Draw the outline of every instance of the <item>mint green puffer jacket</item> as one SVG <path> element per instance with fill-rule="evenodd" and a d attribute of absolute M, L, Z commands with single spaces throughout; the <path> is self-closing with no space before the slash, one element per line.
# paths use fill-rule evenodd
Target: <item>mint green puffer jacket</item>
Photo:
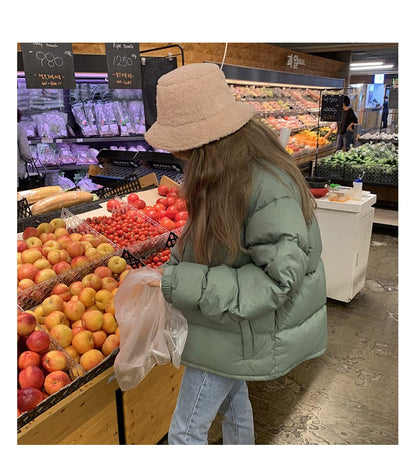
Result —
<path fill-rule="evenodd" d="M 320 257 L 321 251 L 320 232 L 316 220 L 308 227 L 305 222 L 299 202 L 300 198 L 296 187 L 286 173 L 279 171 L 279 175 L 292 191 L 271 175 L 259 170 L 254 173 L 252 192 L 242 234 L 243 245 L 248 251 L 248 255 L 241 253 L 232 266 L 222 265 L 211 267 L 194 263 L 191 248 L 186 248 L 181 262 L 173 247 L 170 264 L 165 267 L 161 287 L 166 300 L 182 311 L 188 322 L 188 336 L 182 356 L 182 364 L 228 377 L 249 380 L 268 380 L 282 376 L 303 361 L 322 355 L 327 346 L 326 291 L 324 268 Z"/>

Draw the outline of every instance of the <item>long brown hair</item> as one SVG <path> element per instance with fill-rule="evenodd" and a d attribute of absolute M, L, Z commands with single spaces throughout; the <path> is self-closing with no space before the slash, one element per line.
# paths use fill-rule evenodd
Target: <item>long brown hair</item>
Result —
<path fill-rule="evenodd" d="M 255 117 L 233 134 L 184 153 L 187 157 L 185 171 L 184 188 L 189 216 L 189 220 L 177 244 L 182 256 L 188 240 L 192 242 L 193 253 L 196 262 L 211 266 L 223 263 L 232 263 L 240 251 L 244 251 L 241 246 L 241 229 L 246 213 L 251 191 L 253 166 L 263 169 L 280 179 L 277 173 L 271 168 L 276 167 L 286 172 L 294 181 L 300 191 L 302 211 L 306 222 L 310 223 L 313 216 L 313 211 L 316 205 L 304 177 L 289 155 L 279 142 L 277 134 Z"/>

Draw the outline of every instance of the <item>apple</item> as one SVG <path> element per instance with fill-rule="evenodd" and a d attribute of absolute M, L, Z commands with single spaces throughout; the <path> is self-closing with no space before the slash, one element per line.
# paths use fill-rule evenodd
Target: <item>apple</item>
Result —
<path fill-rule="evenodd" d="M 39 232 L 37 228 L 29 226 L 25 228 L 22 234 L 23 239 L 25 240 L 30 237 L 37 237 L 39 236 Z"/>
<path fill-rule="evenodd" d="M 47 258 L 41 257 L 32 264 L 38 269 L 36 270 L 40 270 L 48 268 L 52 268 L 52 267 L 51 263 L 46 259 Z"/>
<path fill-rule="evenodd" d="M 95 293 L 95 303 L 98 309 L 103 310 L 104 310 L 107 304 L 113 297 L 113 296 L 110 290 L 106 289 L 101 289 Z"/>
<path fill-rule="evenodd" d="M 93 237 L 89 240 L 93 247 L 95 248 L 102 243 L 106 242 L 106 238 L 104 236 L 100 235 L 93 235 Z"/>
<path fill-rule="evenodd" d="M 66 250 L 62 249 L 52 249 L 47 253 L 46 257 L 52 265 L 55 265 L 55 263 L 62 262 L 66 262 L 66 261 L 68 254 Z"/>
<path fill-rule="evenodd" d="M 64 347 L 65 352 L 74 360 L 77 362 L 79 362 L 80 356 L 80 354 L 74 349 L 72 345 L 71 345 Z"/>
<path fill-rule="evenodd" d="M 66 372 L 59 370 L 49 373 L 45 378 L 44 385 L 44 389 L 49 396 L 57 392 L 61 389 L 67 385 L 71 383 L 71 380 Z"/>
<path fill-rule="evenodd" d="M 41 239 L 42 244 L 46 243 L 48 241 L 52 240 L 56 240 L 56 237 L 54 233 L 41 233 L 39 236 L 40 241 Z"/>
<path fill-rule="evenodd" d="M 71 295 L 78 295 L 82 289 L 83 287 L 82 282 L 80 281 L 75 281 L 69 285 L 69 290 L 70 288 Z"/>
<path fill-rule="evenodd" d="M 49 349 L 50 339 L 48 334 L 42 330 L 35 330 L 27 337 L 26 341 L 26 345 L 29 350 L 40 353 L 45 352 Z"/>
<path fill-rule="evenodd" d="M 21 254 L 22 263 L 32 263 L 32 264 L 37 260 L 42 257 L 42 254 L 40 250 L 36 248 L 29 248 L 24 250 Z"/>
<path fill-rule="evenodd" d="M 54 229 L 52 225 L 50 223 L 46 222 L 41 222 L 37 227 L 39 234 L 42 233 L 53 233 Z"/>
<path fill-rule="evenodd" d="M 69 301 L 72 295 L 69 286 L 62 282 L 57 284 L 52 288 L 51 295 L 57 295 L 61 297 L 64 302 Z"/>
<path fill-rule="evenodd" d="M 23 263 L 17 270 L 17 276 L 19 280 L 26 278 L 33 280 L 34 280 L 36 274 L 38 270 L 34 264 L 32 263 Z"/>
<path fill-rule="evenodd" d="M 44 375 L 41 369 L 37 366 L 33 365 L 20 370 L 18 377 L 20 388 L 24 388 L 31 387 L 39 389 L 43 389 L 44 379 Z"/>
<path fill-rule="evenodd" d="M 71 325 L 72 328 L 79 328 L 77 327 L 84 329 L 85 329 L 84 327 L 81 319 L 75 321 L 73 321 Z"/>
<path fill-rule="evenodd" d="M 86 308 L 90 307 L 95 304 L 96 291 L 94 288 L 90 287 L 83 287 L 79 294 L 78 295 L 78 299 Z"/>
<path fill-rule="evenodd" d="M 66 231 L 66 225 L 65 221 L 61 218 L 55 218 L 50 221 L 50 224 L 54 230 L 58 229 L 59 228 L 64 228 Z"/>
<path fill-rule="evenodd" d="M 50 331 L 50 336 L 62 347 L 68 346 L 68 345 L 72 343 L 73 336 L 71 328 L 68 325 L 64 324 L 58 324 L 54 326 L 53 326 Z"/>
<path fill-rule="evenodd" d="M 80 242 L 90 242 L 94 236 L 94 235 L 90 233 L 85 233 L 87 234 L 83 234 L 80 239 Z"/>
<path fill-rule="evenodd" d="M 101 256 L 103 256 L 114 253 L 114 249 L 111 244 L 107 243 L 108 242 L 103 242 L 97 246 L 97 249 Z"/>
<path fill-rule="evenodd" d="M 105 314 L 106 313 L 110 313 L 115 314 L 114 299 L 115 298 L 112 298 L 106 305 L 104 309 Z M 116 288 L 112 290 L 112 293 L 114 297 L 114 295 L 118 288 Z"/>
<path fill-rule="evenodd" d="M 101 348 L 101 352 L 106 356 L 112 353 L 112 351 L 118 347 L 120 343 L 120 339 L 118 335 L 114 334 L 110 334 L 106 339 L 103 344 Z"/>
<path fill-rule="evenodd" d="M 18 289 L 19 289 L 23 291 L 35 285 L 35 282 L 32 280 L 27 278 L 19 281 L 18 285 Z"/>
<path fill-rule="evenodd" d="M 101 288 L 102 282 L 101 277 L 94 273 L 89 273 L 83 277 L 81 281 L 84 288 L 85 287 L 90 287 L 96 290 L 102 289 Z"/>
<path fill-rule="evenodd" d="M 36 317 L 32 314 L 27 312 L 21 312 L 17 317 L 17 333 L 21 336 L 25 336 L 29 335 L 35 331 L 37 323 Z"/>
<path fill-rule="evenodd" d="M 99 251 L 95 248 L 93 247 L 91 247 L 85 250 L 85 255 L 90 261 L 95 260 L 102 257 L 102 256 Z"/>
<path fill-rule="evenodd" d="M 73 337 L 80 332 L 86 330 L 83 326 L 78 327 L 78 326 L 76 327 L 72 326 L 71 329 Z"/>
<path fill-rule="evenodd" d="M 112 277 L 106 277 L 102 278 L 102 289 L 106 289 L 110 291 L 114 290 L 113 289 L 118 287 L 118 282 Z"/>
<path fill-rule="evenodd" d="M 89 263 L 89 259 L 84 255 L 80 255 L 73 258 L 72 258 L 71 262 L 71 266 L 72 268 L 76 268 L 86 264 Z"/>
<path fill-rule="evenodd" d="M 21 252 L 17 252 L 17 264 L 19 268 L 19 265 L 23 264 L 21 256 Z"/>
<path fill-rule="evenodd" d="M 19 389 L 17 395 L 17 400 L 18 410 L 23 413 L 31 410 L 35 408 L 40 402 L 44 400 L 44 394 L 38 389 L 31 387 L 26 387 L 28 388 Z"/>
<path fill-rule="evenodd" d="M 100 350 L 93 348 L 86 352 L 81 355 L 80 358 L 79 362 L 82 367 L 87 371 L 88 371 L 95 367 L 104 360 L 104 356 L 103 354 Z"/>
<path fill-rule="evenodd" d="M 32 236 L 34 237 L 30 237 L 25 240 L 26 243 L 28 248 L 38 247 L 42 247 L 43 243 L 39 238 L 40 237 L 36 237 Z"/>
<path fill-rule="evenodd" d="M 102 329 L 98 330 L 93 332 L 94 346 L 95 349 L 99 349 L 103 346 L 102 345 L 107 337 L 107 332 Z"/>
<path fill-rule="evenodd" d="M 59 243 L 63 249 L 66 249 L 68 244 L 74 241 L 69 237 L 69 235 L 63 235 L 56 238 L 57 242 L 59 242 Z"/>
<path fill-rule="evenodd" d="M 115 333 L 116 330 L 118 326 L 118 324 L 114 314 L 109 312 L 107 312 L 103 314 L 103 323 L 102 328 L 108 335 L 111 334 Z"/>
<path fill-rule="evenodd" d="M 55 272 L 58 275 L 63 273 L 68 270 L 72 268 L 70 264 L 66 261 L 61 261 L 52 266 L 52 268 Z"/>
<path fill-rule="evenodd" d="M 33 312 L 37 320 L 38 324 L 44 324 L 44 317 L 43 310 L 41 305 L 38 306 L 33 309 Z"/>
<path fill-rule="evenodd" d="M 83 234 L 76 232 L 72 232 L 74 233 L 70 233 L 69 235 L 72 241 L 79 241 L 81 239 L 82 235 Z"/>
<path fill-rule="evenodd" d="M 42 248 L 41 246 L 43 256 L 47 257 L 48 253 L 52 250 L 56 249 L 60 250 L 61 248 L 61 244 L 56 240 L 47 240 L 46 242 L 42 244 Z"/>
<path fill-rule="evenodd" d="M 84 248 L 84 252 L 83 252 L 85 256 L 85 253 L 88 249 L 93 248 L 94 248 L 90 242 L 88 241 L 83 241 L 81 240 L 78 242 L 82 244 Z"/>
<path fill-rule="evenodd" d="M 58 370 L 65 370 L 67 367 L 67 358 L 63 351 L 59 350 L 52 350 L 43 355 L 42 360 L 42 367 L 48 372 L 52 372 Z"/>
<path fill-rule="evenodd" d="M 44 324 L 47 330 L 50 331 L 55 326 L 59 324 L 64 324 L 68 326 L 70 325 L 70 324 L 68 319 L 62 311 L 53 311 L 44 317 Z"/>
<path fill-rule="evenodd" d="M 35 366 L 39 367 L 41 363 L 41 356 L 36 352 L 28 350 L 26 350 L 19 355 L 18 360 L 18 369 L 21 370 L 26 368 L 30 366 Z"/>
<path fill-rule="evenodd" d="M 56 294 L 51 294 L 50 296 L 45 298 L 42 303 L 43 314 L 46 316 L 53 311 L 63 311 L 65 302 L 60 295 Z"/>
<path fill-rule="evenodd" d="M 68 236 L 69 238 L 69 233 L 67 229 L 63 227 L 57 227 L 56 229 L 55 227 L 54 234 L 55 238 L 58 239 L 63 236 Z"/>
<path fill-rule="evenodd" d="M 93 334 L 90 330 L 85 330 L 80 332 L 74 336 L 71 343 L 74 348 L 79 354 L 83 354 L 89 350 L 94 348 L 94 341 Z"/>
<path fill-rule="evenodd" d="M 17 240 L 17 250 L 18 252 L 22 252 L 22 251 L 27 249 L 28 248 L 27 243 L 23 240 Z"/>
<path fill-rule="evenodd" d="M 69 243 L 68 244 L 66 249 L 71 258 L 73 258 L 78 256 L 83 255 L 85 250 L 83 244 L 77 241 L 73 241 Z"/>
<path fill-rule="evenodd" d="M 103 314 L 100 310 L 96 309 L 98 310 L 88 310 L 84 312 L 81 318 L 83 325 L 87 330 L 92 332 L 97 331 L 101 329 L 103 324 Z"/>
<path fill-rule="evenodd" d="M 127 263 L 127 262 L 123 257 L 117 256 L 116 255 L 109 258 L 107 265 L 113 273 L 117 275 L 117 274 L 121 273 L 125 270 Z"/>
<path fill-rule="evenodd" d="M 38 284 L 50 279 L 56 277 L 56 275 L 55 271 L 50 268 L 46 268 L 39 270 L 36 274 L 34 280 L 36 284 Z"/>
<path fill-rule="evenodd" d="M 65 302 L 63 311 L 67 318 L 72 321 L 76 321 L 80 319 L 82 315 L 85 311 L 85 307 L 83 303 L 81 301 L 77 300 L 71 300 L 67 302 Z"/>
<path fill-rule="evenodd" d="M 112 272 L 109 268 L 108 266 L 102 265 L 100 266 L 98 266 L 94 271 L 94 273 L 102 278 L 107 277 L 112 277 Z"/>

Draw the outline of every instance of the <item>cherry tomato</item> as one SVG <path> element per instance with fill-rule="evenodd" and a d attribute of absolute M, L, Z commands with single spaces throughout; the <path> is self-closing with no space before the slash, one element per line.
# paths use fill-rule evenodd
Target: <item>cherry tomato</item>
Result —
<path fill-rule="evenodd" d="M 162 196 L 166 196 L 168 194 L 169 190 L 168 186 L 164 185 L 160 185 L 158 188 L 158 194 Z"/>

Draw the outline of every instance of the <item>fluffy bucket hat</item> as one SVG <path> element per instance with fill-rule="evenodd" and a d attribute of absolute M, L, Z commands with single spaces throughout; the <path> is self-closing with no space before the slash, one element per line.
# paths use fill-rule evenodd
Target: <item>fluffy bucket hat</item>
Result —
<path fill-rule="evenodd" d="M 194 63 L 176 69 L 162 76 L 158 81 L 156 98 L 157 106 L 157 119 L 145 135 L 145 139 L 151 146 L 171 152 L 189 150 L 219 139 L 235 132 L 248 122 L 255 113 L 254 108 L 244 103 L 235 101 L 232 93 L 225 80 L 225 76 L 217 65 L 210 63 Z"/>

